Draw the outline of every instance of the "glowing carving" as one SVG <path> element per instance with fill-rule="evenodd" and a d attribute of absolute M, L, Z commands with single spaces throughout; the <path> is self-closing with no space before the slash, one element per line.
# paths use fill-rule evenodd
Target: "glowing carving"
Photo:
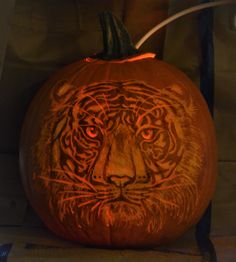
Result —
<path fill-rule="evenodd" d="M 107 81 L 77 88 L 67 82 L 59 83 L 53 87 L 51 98 L 51 111 L 47 114 L 43 128 L 38 142 L 32 149 L 35 154 L 35 163 L 38 167 L 34 174 L 34 179 L 42 184 L 46 195 L 49 200 L 50 211 L 53 215 L 58 216 L 64 228 L 70 230 L 71 225 L 76 228 L 91 228 L 98 222 L 112 229 L 124 230 L 137 226 L 144 227 L 149 234 L 157 234 L 168 222 L 167 217 L 172 217 L 179 224 L 192 214 L 198 203 L 198 186 L 199 172 L 202 168 L 204 155 L 201 135 L 193 120 L 196 109 L 190 95 L 188 99 L 182 99 L 182 93 L 189 92 L 182 87 L 175 85 L 159 90 L 143 82 L 133 81 Z M 70 220 L 70 224 L 63 221 Z"/>

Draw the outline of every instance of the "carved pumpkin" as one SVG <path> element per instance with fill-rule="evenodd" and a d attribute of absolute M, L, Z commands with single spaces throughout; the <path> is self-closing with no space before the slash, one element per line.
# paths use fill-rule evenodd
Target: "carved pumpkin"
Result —
<path fill-rule="evenodd" d="M 105 39 L 105 51 L 99 56 L 78 61 L 56 73 L 40 90 L 32 101 L 23 126 L 20 153 L 20 159 L 23 184 L 30 202 L 47 227 L 56 234 L 70 240 L 89 245 L 117 247 L 136 247 L 153 246 L 175 239 L 198 221 L 211 199 L 214 190 L 216 174 L 215 136 L 212 121 L 205 102 L 197 88 L 184 74 L 172 66 L 156 59 L 152 53 L 140 54 L 132 47 L 126 32 L 118 21 L 106 14 L 103 18 L 102 23 L 105 35 L 114 37 Z"/>

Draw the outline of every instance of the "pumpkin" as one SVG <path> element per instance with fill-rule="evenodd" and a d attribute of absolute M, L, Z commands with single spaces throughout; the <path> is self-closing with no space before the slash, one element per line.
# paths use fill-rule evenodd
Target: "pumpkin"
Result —
<path fill-rule="evenodd" d="M 52 76 L 37 93 L 32 102 L 25 118 L 22 131 L 20 150 L 20 162 L 23 185 L 29 201 L 46 226 L 58 236 L 87 245 L 111 247 L 149 247 L 168 242 L 177 238 L 198 221 L 211 200 L 215 186 L 216 170 L 215 136 L 212 120 L 205 102 L 198 89 L 185 74 L 174 67 L 157 59 L 153 53 L 140 53 L 133 47 L 126 30 L 118 20 L 106 12 L 101 19 L 104 35 L 105 51 L 97 56 L 83 59 L 67 66 Z"/>

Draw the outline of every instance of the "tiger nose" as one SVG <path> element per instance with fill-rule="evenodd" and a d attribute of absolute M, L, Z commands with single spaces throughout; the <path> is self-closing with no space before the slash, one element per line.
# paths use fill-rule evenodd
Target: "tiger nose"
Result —
<path fill-rule="evenodd" d="M 131 178 L 131 177 L 124 175 L 125 176 L 115 175 L 111 175 L 108 177 L 108 181 L 113 184 L 114 184 L 119 187 L 123 187 L 130 182 Z"/>

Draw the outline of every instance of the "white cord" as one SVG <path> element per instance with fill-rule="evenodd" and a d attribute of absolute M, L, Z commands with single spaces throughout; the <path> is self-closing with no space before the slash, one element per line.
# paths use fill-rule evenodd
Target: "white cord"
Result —
<path fill-rule="evenodd" d="M 204 9 L 217 6 L 231 4 L 236 3 L 235 0 L 223 0 L 221 1 L 213 2 L 201 4 L 196 6 L 185 9 L 171 16 L 160 23 L 158 24 L 146 33 L 135 45 L 136 48 L 139 49 L 147 39 L 151 37 L 154 33 L 170 23 L 175 20 L 185 15 Z"/>

